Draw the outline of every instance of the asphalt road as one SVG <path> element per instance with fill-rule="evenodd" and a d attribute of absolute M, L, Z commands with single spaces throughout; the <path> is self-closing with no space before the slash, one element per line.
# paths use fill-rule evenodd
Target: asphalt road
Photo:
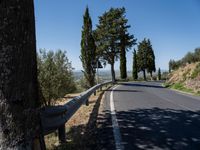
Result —
<path fill-rule="evenodd" d="M 130 83 L 123 83 L 114 88 L 107 91 L 105 95 L 104 104 L 104 113 L 101 117 L 102 122 L 99 136 L 102 146 L 98 149 L 109 149 L 144 150 L 200 150 L 200 97 L 180 93 L 162 87 L 160 83 L 156 82 L 134 82 Z M 112 97 L 114 104 L 114 115 L 110 106 Z M 113 114 L 116 121 L 113 122 Z M 120 143 L 121 147 L 116 148 Z M 116 130 L 112 130 L 114 126 Z"/>

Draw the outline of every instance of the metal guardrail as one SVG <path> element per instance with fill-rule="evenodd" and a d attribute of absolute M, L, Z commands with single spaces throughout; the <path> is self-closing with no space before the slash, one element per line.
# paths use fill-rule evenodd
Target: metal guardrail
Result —
<path fill-rule="evenodd" d="M 96 93 L 96 90 L 100 89 L 104 86 L 113 83 L 112 81 L 108 81 L 97 85 L 80 94 L 80 96 L 78 96 L 70 100 L 70 101 L 63 105 L 57 106 L 49 106 L 44 108 L 40 111 L 41 121 L 43 132 L 44 135 L 47 135 L 55 131 L 56 130 L 58 130 L 59 138 L 59 140 L 61 143 L 66 141 L 65 132 L 65 124 L 81 106 L 83 104 L 89 105 L 88 100 L 91 95 Z"/>

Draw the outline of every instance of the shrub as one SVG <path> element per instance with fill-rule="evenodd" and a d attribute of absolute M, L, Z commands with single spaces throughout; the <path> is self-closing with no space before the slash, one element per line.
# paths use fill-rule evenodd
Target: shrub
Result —
<path fill-rule="evenodd" d="M 181 66 L 183 66 L 188 63 L 191 64 L 189 63 L 194 63 L 200 61 L 200 48 L 197 48 L 193 51 L 195 52 L 189 52 L 181 59 L 176 61 L 174 60 L 170 60 L 169 63 L 169 72 L 171 72 L 171 70 L 175 70 L 179 68 Z"/>
<path fill-rule="evenodd" d="M 63 97 L 65 94 L 73 92 L 77 89 L 76 88 L 74 80 L 72 71 L 73 69 L 66 55 L 66 54 L 67 53 L 60 50 L 55 51 L 57 52 L 49 51 L 48 52 L 44 49 L 40 49 L 39 53 L 37 54 L 38 70 L 38 77 L 39 87 L 41 92 L 40 97 L 44 105 L 52 105 L 56 99 Z"/>

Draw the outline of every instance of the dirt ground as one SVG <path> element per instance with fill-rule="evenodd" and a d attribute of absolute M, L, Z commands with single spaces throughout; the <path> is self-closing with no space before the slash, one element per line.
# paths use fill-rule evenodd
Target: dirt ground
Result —
<path fill-rule="evenodd" d="M 49 150 L 59 149 L 60 150 L 68 149 L 73 150 L 80 150 L 78 149 L 84 150 L 88 149 L 86 150 L 92 149 L 92 147 L 96 145 L 95 132 L 96 127 L 97 129 L 97 121 L 98 115 L 101 110 L 101 105 L 104 92 L 107 88 L 103 88 L 103 90 L 102 91 L 98 91 L 96 95 L 92 95 L 89 99 L 89 106 L 83 105 L 65 125 L 66 129 L 66 134 L 67 140 L 66 144 L 59 145 L 58 136 L 57 132 L 55 132 L 46 136 L 45 137 L 46 148 Z M 81 93 L 78 93 L 74 94 L 69 94 L 65 96 L 66 97 L 62 99 L 55 105 L 60 105 L 64 104 L 68 101 L 74 97 L 79 95 Z"/>

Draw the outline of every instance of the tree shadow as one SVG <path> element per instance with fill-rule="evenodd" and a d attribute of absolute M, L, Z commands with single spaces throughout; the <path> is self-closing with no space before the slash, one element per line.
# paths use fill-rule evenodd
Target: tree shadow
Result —
<path fill-rule="evenodd" d="M 125 90 L 117 89 L 113 91 L 116 92 L 141 92 L 143 91 L 137 90 Z M 110 90 L 104 90 L 107 91 L 112 91 L 112 89 L 108 89 Z"/>
<path fill-rule="evenodd" d="M 75 150 L 93 150 L 97 148 L 98 147 L 97 140 L 97 124 L 96 124 L 98 116 L 98 113 L 101 102 L 104 92 L 105 91 L 111 87 L 109 87 L 105 90 L 103 90 L 103 91 L 98 97 L 93 108 L 91 113 L 90 114 L 88 123 L 86 125 L 84 124 L 76 126 L 71 127 L 69 131 L 66 132 L 67 142 L 58 146 L 54 147 L 54 150 L 62 150 L 66 149 Z M 88 103 L 91 104 L 91 102 Z M 94 103 L 93 101 L 92 103 Z"/>
<path fill-rule="evenodd" d="M 151 109 L 139 109 L 127 111 L 123 111 L 117 112 L 117 116 L 121 134 L 122 138 L 122 143 L 127 150 L 132 150 L 130 149 L 139 150 L 157 149 L 176 150 L 196 150 L 200 149 L 200 113 L 191 111 L 181 110 L 167 109 L 153 108 Z M 110 128 L 112 131 L 112 126 L 106 122 L 109 121 L 107 115 L 111 112 L 106 111 L 104 116 L 101 118 L 107 121 L 101 122 L 103 123 L 98 130 L 101 133 L 103 129 Z M 105 144 L 101 147 L 106 147 L 103 149 L 108 149 Z"/>
<path fill-rule="evenodd" d="M 198 150 L 200 147 L 200 111 L 196 112 L 187 110 L 165 109 L 155 107 L 150 109 L 135 109 L 127 111 L 117 111 L 116 113 L 118 121 L 120 127 L 120 131 L 122 138 L 122 143 L 127 150 L 150 150 L 154 149 L 159 150 Z M 89 121 L 87 125 L 81 125 L 72 127 L 68 133 L 67 131 L 67 138 L 71 140 L 66 145 L 55 148 L 58 149 L 70 149 L 93 150 L 115 150 L 115 144 L 113 136 L 113 129 L 112 125 L 111 114 L 109 110 L 105 110 L 102 114 L 98 114 L 99 107 L 101 102 L 102 94 L 98 98 L 90 116 Z M 104 91 L 110 91 L 109 89 Z"/>
<path fill-rule="evenodd" d="M 157 85 L 145 84 L 145 82 L 141 84 L 137 83 L 119 83 L 119 85 L 122 85 L 136 87 L 143 87 L 156 88 L 166 88 L 161 85 Z"/>
<path fill-rule="evenodd" d="M 116 113 L 118 121 L 120 127 L 120 131 L 122 138 L 122 143 L 125 149 L 130 150 L 150 150 L 154 149 L 171 150 L 198 150 L 200 147 L 200 112 L 196 112 L 184 110 L 166 109 L 155 108 L 149 109 L 140 109 L 125 111 L 120 111 Z M 75 140 L 79 140 L 78 147 L 84 150 L 115 150 L 115 144 L 113 136 L 113 130 L 110 112 L 108 109 L 101 114 L 97 115 L 96 109 L 94 114 L 86 127 L 84 127 L 84 135 L 82 134 L 83 130 L 81 126 L 77 126 L 72 128 L 72 132 L 79 132 L 72 138 Z M 69 149 L 77 149 L 77 145 L 73 148 L 73 141 Z M 97 109 L 100 104 L 96 103 Z M 68 136 L 71 134 L 69 131 Z M 69 142 L 67 147 L 69 148 Z"/>

